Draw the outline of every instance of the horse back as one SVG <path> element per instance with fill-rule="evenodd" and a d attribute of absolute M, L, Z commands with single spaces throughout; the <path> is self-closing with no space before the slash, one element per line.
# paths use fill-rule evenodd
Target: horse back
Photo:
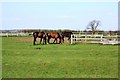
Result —
<path fill-rule="evenodd" d="M 59 33 L 55 32 L 51 32 L 47 33 L 48 38 L 49 37 L 56 38 L 60 37 Z"/>
<path fill-rule="evenodd" d="M 62 32 L 61 35 L 66 37 L 70 37 L 72 33 L 73 34 L 72 32 Z"/>
<path fill-rule="evenodd" d="M 35 37 L 46 37 L 46 34 L 43 32 L 34 32 L 33 35 Z"/>

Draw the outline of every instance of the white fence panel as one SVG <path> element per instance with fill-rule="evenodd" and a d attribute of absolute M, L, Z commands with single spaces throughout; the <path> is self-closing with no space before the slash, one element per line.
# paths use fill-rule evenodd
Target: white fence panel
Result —
<path fill-rule="evenodd" d="M 86 42 L 88 40 L 98 40 L 99 42 L 97 43 L 101 43 L 105 44 L 104 40 L 106 36 L 107 37 L 109 36 L 97 35 L 85 35 L 86 34 L 82 35 L 78 35 L 74 34 L 72 35 L 71 36 L 71 44 L 75 43 L 77 40 L 84 40 Z M 120 42 L 120 41 L 119 41 L 114 38 L 118 38 L 119 35 L 114 35 L 116 36 L 110 36 L 108 37 L 113 37 L 114 41 L 112 39 L 111 42 L 108 38 L 107 40 L 109 41 L 106 41 L 110 44 L 119 44 Z M 84 39 L 83 37 L 84 36 Z M 107 43 L 106 42 L 106 44 L 107 44 Z"/>
<path fill-rule="evenodd" d="M 0 36 L 8 36 L 6 37 L 11 36 L 30 36 L 28 35 L 33 33 L 0 33 Z"/>

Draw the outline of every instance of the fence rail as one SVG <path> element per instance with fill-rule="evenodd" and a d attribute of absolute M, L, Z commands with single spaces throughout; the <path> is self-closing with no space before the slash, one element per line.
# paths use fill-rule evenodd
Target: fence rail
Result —
<path fill-rule="evenodd" d="M 113 40 L 117 42 L 119 39 L 117 41 L 117 39 L 120 35 L 108 36 L 104 36 L 103 34 L 99 35 L 88 35 L 84 34 L 82 35 L 76 34 L 78 35 L 74 34 L 72 35 L 71 36 L 71 44 L 76 43 L 76 41 L 80 40 L 84 40 L 85 42 L 89 40 L 96 41 L 94 40 L 99 41 L 96 43 L 101 43 L 103 40 L 108 38 L 108 40 L 110 38 L 115 39 Z M 109 40 L 107 41 L 111 42 Z"/>
<path fill-rule="evenodd" d="M 0 33 L 0 36 L 8 36 L 6 37 L 13 36 L 28 36 L 33 34 L 31 33 Z"/>

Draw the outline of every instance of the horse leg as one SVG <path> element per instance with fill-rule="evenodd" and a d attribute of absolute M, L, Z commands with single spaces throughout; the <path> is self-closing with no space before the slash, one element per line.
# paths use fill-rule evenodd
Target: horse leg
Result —
<path fill-rule="evenodd" d="M 62 44 L 61 37 L 60 39 L 60 44 Z"/>
<path fill-rule="evenodd" d="M 45 44 L 44 39 L 43 37 L 42 40 L 43 44 Z"/>
<path fill-rule="evenodd" d="M 46 45 L 46 38 L 47 37 L 43 38 L 43 41 Z"/>
<path fill-rule="evenodd" d="M 56 39 L 56 44 L 57 42 L 57 37 Z"/>
<path fill-rule="evenodd" d="M 71 42 L 70 38 L 71 40 L 70 36 L 68 39 L 69 43 Z"/>
<path fill-rule="evenodd" d="M 50 40 L 50 37 L 48 37 L 48 44 Z"/>
<path fill-rule="evenodd" d="M 53 43 L 55 43 L 56 42 L 57 44 L 57 38 L 55 38 Z"/>
<path fill-rule="evenodd" d="M 34 37 L 34 41 L 33 43 L 35 46 L 36 37 Z"/>
<path fill-rule="evenodd" d="M 59 44 L 62 44 L 61 39 L 62 38 L 58 38 Z"/>
<path fill-rule="evenodd" d="M 56 37 L 53 42 L 54 44 L 56 40 Z"/>
<path fill-rule="evenodd" d="M 64 44 L 64 37 L 62 37 L 62 40 Z"/>
<path fill-rule="evenodd" d="M 46 44 L 46 37 L 43 37 L 43 44 Z"/>
<path fill-rule="evenodd" d="M 40 45 L 42 41 L 42 38 L 40 38 Z"/>

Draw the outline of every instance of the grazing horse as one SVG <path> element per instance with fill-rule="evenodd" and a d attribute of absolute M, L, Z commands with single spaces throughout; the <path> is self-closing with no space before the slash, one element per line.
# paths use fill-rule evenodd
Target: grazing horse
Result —
<path fill-rule="evenodd" d="M 61 35 L 61 37 L 64 44 L 64 37 L 68 37 L 68 41 L 70 42 L 71 36 L 73 33 L 71 32 L 62 32 Z"/>
<path fill-rule="evenodd" d="M 37 37 L 40 38 L 40 45 L 41 43 L 43 38 L 43 44 L 46 44 L 46 34 L 43 32 L 34 32 L 33 34 L 34 40 L 33 44 L 35 45 L 35 42 Z"/>
<path fill-rule="evenodd" d="M 49 42 L 51 38 L 54 38 L 54 42 L 52 43 L 55 43 L 55 40 L 57 44 L 57 38 L 60 44 L 61 42 L 61 37 L 59 33 L 55 32 L 49 32 L 47 33 L 48 39 L 48 43 L 51 43 Z"/>

